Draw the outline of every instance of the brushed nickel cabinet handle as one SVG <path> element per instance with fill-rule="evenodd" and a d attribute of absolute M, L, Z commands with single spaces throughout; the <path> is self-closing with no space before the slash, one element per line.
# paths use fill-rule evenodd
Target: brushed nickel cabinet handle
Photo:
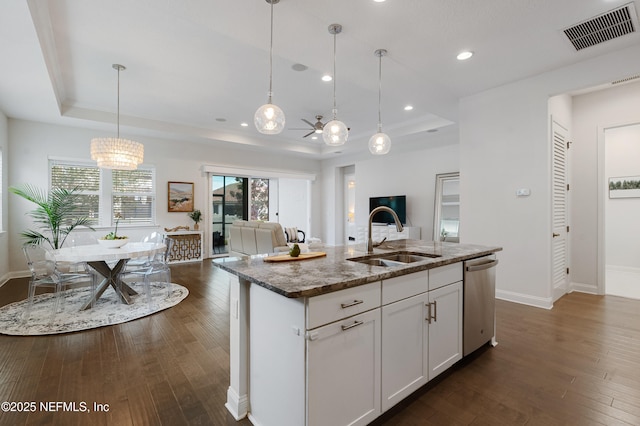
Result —
<path fill-rule="evenodd" d="M 342 303 L 341 306 L 343 309 L 358 305 L 364 303 L 363 300 L 354 300 L 354 301 L 347 303 Z"/>
<path fill-rule="evenodd" d="M 434 322 L 437 322 L 437 301 L 436 299 L 433 303 L 433 308 L 434 306 L 433 313 L 434 313 L 433 318 Z"/>
<path fill-rule="evenodd" d="M 427 317 L 425 319 L 430 325 L 431 323 L 431 303 L 426 303 L 425 305 L 428 309 Z"/>
<path fill-rule="evenodd" d="M 350 329 L 363 324 L 365 322 L 361 321 L 357 321 L 357 320 L 353 323 L 349 325 L 342 325 L 341 327 L 343 331 Z"/>

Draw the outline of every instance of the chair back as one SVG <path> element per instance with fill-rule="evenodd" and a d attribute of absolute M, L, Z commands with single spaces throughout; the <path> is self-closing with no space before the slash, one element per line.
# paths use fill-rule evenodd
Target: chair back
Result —
<path fill-rule="evenodd" d="M 142 242 L 160 242 L 163 240 L 162 236 L 163 235 L 155 231 L 150 234 L 143 237 Z"/>
<path fill-rule="evenodd" d="M 166 244 L 166 249 L 163 255 L 163 263 L 167 264 L 174 244 L 175 239 L 165 236 L 164 241 L 165 246 Z"/>
<path fill-rule="evenodd" d="M 41 277 L 50 276 L 54 274 L 56 270 L 56 264 L 50 253 L 44 248 L 38 245 L 23 245 L 23 251 L 27 260 L 27 264 L 33 277 Z"/>

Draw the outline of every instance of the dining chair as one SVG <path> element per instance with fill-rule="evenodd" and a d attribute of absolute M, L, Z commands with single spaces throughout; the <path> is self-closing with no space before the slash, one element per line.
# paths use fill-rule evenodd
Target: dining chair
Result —
<path fill-rule="evenodd" d="M 160 276 L 164 278 L 165 288 L 168 298 L 170 294 L 171 282 L 171 271 L 168 263 L 168 259 L 174 243 L 174 239 L 165 236 L 163 242 L 166 248 L 152 257 L 147 264 L 135 269 L 126 269 L 120 274 L 119 281 L 123 281 L 129 277 L 142 277 L 144 289 L 149 310 L 153 309 L 151 286 L 151 276 Z"/>
<path fill-rule="evenodd" d="M 23 322 L 27 322 L 30 318 L 34 302 L 36 289 L 39 287 L 48 287 L 54 289 L 54 304 L 50 322 L 52 322 L 60 307 L 60 303 L 63 291 L 65 287 L 71 284 L 78 284 L 89 281 L 91 286 L 91 297 L 95 294 L 97 283 L 97 275 L 85 265 L 84 270 L 80 270 L 76 269 L 72 272 L 64 272 L 59 269 L 53 253 L 38 245 L 24 245 L 23 249 L 31 275 L 29 283 L 27 308 L 23 316 Z"/>

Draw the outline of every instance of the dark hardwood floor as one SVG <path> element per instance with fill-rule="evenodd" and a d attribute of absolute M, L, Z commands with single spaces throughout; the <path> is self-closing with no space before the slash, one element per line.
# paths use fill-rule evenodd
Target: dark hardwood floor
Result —
<path fill-rule="evenodd" d="M 228 382 L 228 300 L 229 294 L 226 274 L 206 262 L 172 266 L 173 281 L 188 287 L 191 294 L 179 305 L 148 317 L 127 323 L 88 331 L 53 336 L 19 337 L 0 335 L 0 401 L 27 402 L 86 402 L 92 411 L 94 403 L 107 404 L 109 412 L 0 412 L 0 425 L 50 424 L 55 425 L 250 425 L 248 421 L 235 422 L 224 407 Z M 573 293 L 560 299 L 550 311 L 502 301 L 497 302 L 498 347 L 482 348 L 377 420 L 375 425 L 640 425 L 640 301 Z M 0 305 L 26 298 L 27 279 L 15 279 L 0 287 Z"/>

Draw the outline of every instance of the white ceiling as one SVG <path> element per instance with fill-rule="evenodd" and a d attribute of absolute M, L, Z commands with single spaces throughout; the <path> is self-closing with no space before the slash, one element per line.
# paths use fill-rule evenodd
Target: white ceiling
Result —
<path fill-rule="evenodd" d="M 640 43 L 638 32 L 576 53 L 561 30 L 619 6 L 629 1 L 595 0 L 388 0 L 382 3 L 366 0 L 282 0 L 274 8 L 273 102 L 285 110 L 287 130 L 276 136 L 260 135 L 253 126 L 253 113 L 266 102 L 269 80 L 269 4 L 264 0 L 13 0 L 0 3 L 0 108 L 9 117 L 93 128 L 97 136 L 115 134 L 116 88 L 117 74 L 111 65 L 117 62 L 128 67 L 121 75 L 121 132 L 126 136 L 153 136 L 215 144 L 233 143 L 256 149 L 280 149 L 291 154 L 327 158 L 339 151 L 345 154 L 366 151 L 368 138 L 377 131 L 378 59 L 374 54 L 375 49 L 386 48 L 390 54 L 382 59 L 382 129 L 392 137 L 394 149 L 401 149 L 404 142 L 420 140 L 426 144 L 438 134 L 428 130 L 455 128 L 459 98 Z M 321 76 L 333 70 L 333 37 L 326 28 L 334 22 L 344 26 L 337 38 L 337 90 L 338 118 L 351 128 L 349 143 L 336 149 L 302 136 L 309 132 L 290 128 L 306 128 L 303 118 L 315 123 L 314 115 L 331 116 L 333 83 L 321 82 Z M 456 53 L 466 49 L 476 52 L 469 61 L 456 61 Z M 292 64 L 306 64 L 307 71 L 293 71 Z M 411 112 L 402 110 L 407 103 L 415 106 Z"/>

